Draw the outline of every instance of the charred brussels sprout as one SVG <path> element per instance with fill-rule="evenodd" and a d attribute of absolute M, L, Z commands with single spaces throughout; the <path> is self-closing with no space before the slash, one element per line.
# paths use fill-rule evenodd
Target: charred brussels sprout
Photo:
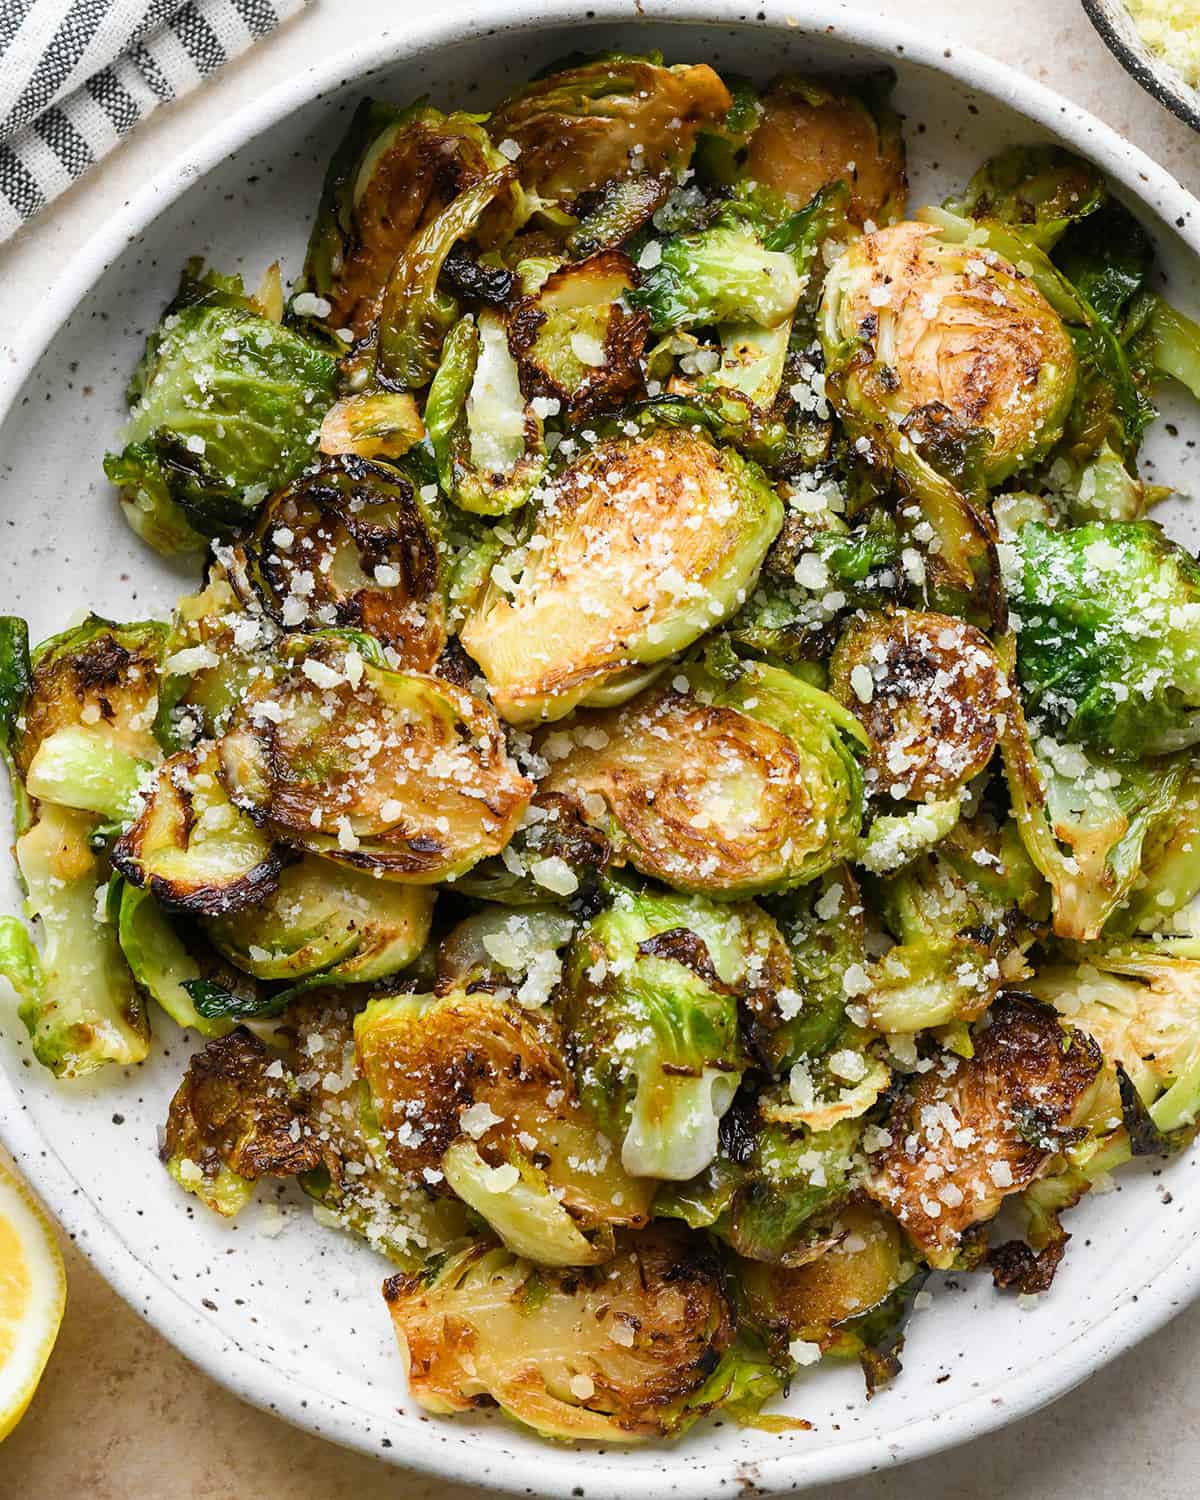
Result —
<path fill-rule="evenodd" d="M 427 884 L 454 878 L 508 844 L 533 789 L 509 759 L 498 722 L 484 704 L 443 678 L 391 671 L 365 659 L 356 643 L 335 637 L 296 637 L 286 643 L 286 670 L 272 688 L 248 704 L 239 724 L 222 739 L 219 750 L 222 776 L 236 805 L 246 808 L 280 840 L 346 865 L 393 879 Z"/>
<path fill-rule="evenodd" d="M 273 617 L 287 629 L 346 626 L 362 630 L 393 650 L 407 669 L 427 672 L 439 656 L 446 638 L 443 570 L 435 521 L 409 481 L 392 468 L 354 456 L 331 458 L 271 498 L 261 514 L 254 535 L 254 578 Z"/>
<path fill-rule="evenodd" d="M 212 920 L 205 925 L 208 939 L 231 963 L 262 980 L 296 979 L 320 973 L 332 983 L 363 983 L 387 977 L 407 967 L 424 947 L 431 921 L 433 894 L 425 889 L 382 881 L 367 873 L 337 867 L 332 862 L 307 855 L 282 869 L 276 889 L 253 906 Z"/>
<path fill-rule="evenodd" d="M 963 621 L 931 612 L 900 610 L 887 614 L 864 614 L 855 618 L 841 637 L 830 662 L 831 691 L 863 723 L 870 740 L 870 760 L 865 783 L 871 796 L 932 802 L 951 797 L 988 766 L 998 741 L 997 717 L 1003 712 L 1009 693 L 991 645 L 982 633 Z"/>
<path fill-rule="evenodd" d="M 419 102 L 399 112 L 377 101 L 364 100 L 358 107 L 345 138 L 330 162 L 305 261 L 305 284 L 310 295 L 329 304 L 325 309 L 311 308 L 331 330 L 347 329 L 357 338 L 366 334 L 377 313 L 379 296 L 394 265 L 421 232 L 460 194 L 505 164 L 492 145 L 478 117 L 458 112 L 447 115 Z"/>
<path fill-rule="evenodd" d="M 41 936 L 40 955 L 17 919 L 5 917 L 0 942 L 0 969 L 21 996 L 18 1013 L 30 1035 L 34 1056 L 59 1077 L 80 1077 L 110 1063 L 125 1066 L 140 1062 L 148 1055 L 150 1034 L 145 1002 L 122 957 L 115 928 L 105 908 L 105 867 L 88 845 L 96 820 L 88 814 L 46 803 L 40 806 L 36 823 L 16 840 L 16 861 L 27 893 L 24 910 L 29 918 L 36 919 Z"/>
<path fill-rule="evenodd" d="M 735 1193 L 730 1208 L 729 1241 L 737 1253 L 748 1260 L 800 1264 L 813 1254 L 813 1235 L 819 1245 L 823 1238 L 822 1219 L 835 1207 L 845 1201 L 861 1173 L 860 1122 L 846 1119 L 823 1131 L 790 1130 L 771 1123 L 759 1129 L 748 1164 L 748 1179 Z"/>
<path fill-rule="evenodd" d="M 123 448 L 105 456 L 105 474 L 120 488 L 124 517 L 147 544 L 167 554 L 197 549 L 207 536 L 220 535 L 247 521 L 270 492 L 294 478 L 315 453 L 323 411 L 332 402 L 336 372 L 335 356 L 299 333 L 260 315 L 245 299 L 225 306 L 199 300 L 170 307 L 148 348 L 139 394 L 123 434 Z"/>
<path fill-rule="evenodd" d="M 675 676 L 670 686 L 653 688 L 620 709 L 579 721 L 574 730 L 554 731 L 540 742 L 553 767 L 545 786 L 574 795 L 621 855 L 642 872 L 680 889 L 732 900 L 804 883 L 850 855 L 856 849 L 862 813 L 862 784 L 857 758 L 863 738 L 856 724 L 829 696 L 782 669 L 759 663 L 744 663 L 729 682 L 697 665 Z"/>
<path fill-rule="evenodd" d="M 782 517 L 782 503 L 756 466 L 690 431 L 663 429 L 641 438 L 606 440 L 567 465 L 556 477 L 524 549 L 493 574 L 485 591 L 468 615 L 461 636 L 463 647 L 481 666 L 500 714 L 511 722 L 561 717 L 580 704 L 624 701 L 648 680 L 645 668 L 666 661 L 734 611 L 752 583 Z"/>
<path fill-rule="evenodd" d="M 644 274 L 640 286 L 629 295 L 630 303 L 648 313 L 651 325 L 658 332 L 721 323 L 748 324 L 769 330 L 783 324 L 794 312 L 805 286 L 791 255 L 782 250 L 768 250 L 748 226 L 741 223 L 719 222 L 708 229 L 663 241 L 657 263 Z"/>
<path fill-rule="evenodd" d="M 886 1126 L 888 1139 L 873 1156 L 867 1191 L 897 1218 L 916 1247 L 935 1268 L 953 1266 L 968 1228 L 992 1217 L 1007 1194 L 1021 1190 L 1048 1169 L 1056 1154 L 1076 1138 L 1076 1117 L 1086 1113 L 1089 1093 L 1102 1066 L 1099 1048 L 1081 1032 L 1061 1025 L 1051 1011 L 1032 1002 L 1009 996 L 993 1008 L 993 1023 L 977 1036 L 973 1055 L 968 1061 L 947 1054 L 898 1097 Z"/>
<path fill-rule="evenodd" d="M 678 1228 L 656 1225 L 642 1233 L 621 1238 L 615 1258 L 600 1268 L 565 1271 L 544 1270 L 489 1242 L 480 1243 L 415 1277 L 392 1277 L 383 1288 L 407 1360 L 413 1393 L 425 1409 L 440 1413 L 469 1410 L 485 1397 L 546 1437 L 626 1442 L 670 1434 L 689 1416 L 689 1398 L 698 1395 L 733 1338 L 733 1319 L 721 1289 L 718 1261 L 702 1240 Z"/>
<path fill-rule="evenodd" d="M 546 1264 L 589 1264 L 612 1255 L 612 1226 L 645 1223 L 652 1186 L 634 1183 L 578 1105 L 553 1019 L 496 994 L 453 991 L 444 996 L 398 996 L 373 1000 L 354 1022 L 357 1051 L 393 1166 L 405 1178 L 419 1184 L 442 1184 L 482 1215 L 511 1248 Z"/>
<path fill-rule="evenodd" d="M 607 251 L 552 272 L 537 291 L 516 304 L 509 318 L 509 342 L 518 361 L 522 387 L 528 396 L 557 403 L 572 420 L 617 408 L 641 393 L 643 384 L 640 360 L 650 319 L 645 312 L 631 311 L 626 302 L 637 280 L 631 262 L 617 251 Z"/>
<path fill-rule="evenodd" d="M 510 353 L 503 319 L 492 310 L 483 310 L 477 320 L 469 315 L 456 324 L 446 341 L 439 366 L 429 392 L 425 416 L 443 490 L 462 510 L 481 515 L 503 515 L 522 506 L 543 474 L 547 460 L 542 421 L 521 391 L 516 363 Z"/>
<path fill-rule="evenodd" d="M 576 920 L 560 907 L 530 905 L 515 910 L 502 906 L 485 906 L 456 925 L 438 944 L 436 963 L 438 992 L 486 990 L 502 998 L 515 998 L 519 1005 L 532 1009 L 546 1002 L 561 977 L 562 963 L 559 953 L 575 932 Z"/>
<path fill-rule="evenodd" d="M 1094 523 L 1060 532 L 1030 521 L 1017 534 L 1017 576 L 1014 603 L 1019 611 L 1018 668 L 1031 718 L 1060 737 L 1127 758 L 1160 754 L 1196 744 L 1200 731 L 1200 566 L 1152 522 Z"/>
<path fill-rule="evenodd" d="M 117 877 L 110 884 L 107 903 L 109 920 L 115 920 L 121 951 L 137 984 L 181 1027 L 193 1029 L 205 1037 L 220 1037 L 232 1029 L 233 1022 L 223 1017 L 209 1018 L 199 1013 L 187 987 L 208 978 L 198 954 L 191 951 L 196 945 L 194 932 L 185 930 L 184 937 L 150 893 Z"/>
<path fill-rule="evenodd" d="M 210 1044 L 191 1058 L 187 1073 L 171 1101 L 162 1150 L 167 1170 L 177 1183 L 222 1216 L 234 1216 L 252 1196 L 254 1180 L 266 1175 L 286 1177 L 313 1170 L 322 1162 L 322 1147 L 306 1121 L 307 1099 L 295 1080 L 251 1032 L 241 1028 Z"/>
<path fill-rule="evenodd" d="M 1034 283 L 996 253 L 947 242 L 933 224 L 902 223 L 861 238 L 833 265 L 826 279 L 819 326 L 828 367 L 851 360 L 851 367 L 837 399 L 848 423 L 857 415 L 897 425 L 912 412 L 936 403 L 950 412 L 964 428 L 983 430 L 991 439 L 981 467 L 984 480 L 992 485 L 1042 457 L 1060 437 L 1075 387 L 1076 359 L 1073 343 L 1061 320 Z M 855 350 L 870 353 L 870 363 L 853 361 Z"/>
<path fill-rule="evenodd" d="M 322 422 L 319 447 L 323 455 L 354 454 L 367 459 L 398 459 L 426 436 L 426 428 L 413 395 L 408 392 L 366 391 L 341 398 L 327 411 Z"/>
<path fill-rule="evenodd" d="M 613 180 L 681 172 L 688 164 L 699 130 L 720 121 L 732 102 L 728 91 L 713 69 L 704 64 L 667 67 L 647 58 L 611 55 L 583 62 L 533 81 L 500 105 L 487 124 L 495 142 L 512 141 L 521 150 L 518 158 L 522 182 L 542 197 L 587 210 L 587 196 L 599 193 Z"/>
<path fill-rule="evenodd" d="M 973 175 L 963 195 L 946 203 L 949 211 L 977 220 L 995 219 L 1018 227 L 1022 235 L 1043 249 L 1050 250 L 1072 224 L 1096 212 L 1105 202 L 1108 191 L 1094 166 L 1060 146 L 1012 146 L 985 161 Z"/>
<path fill-rule="evenodd" d="M 217 749 L 208 743 L 194 751 L 180 751 L 161 766 L 138 818 L 114 845 L 111 856 L 114 867 L 135 886 L 145 887 L 166 909 L 213 916 L 235 911 L 264 899 L 277 885 L 280 866 L 271 838 L 233 804 L 218 774 L 219 764 Z"/>
<path fill-rule="evenodd" d="M 470 896 L 516 906 L 556 901 L 575 903 L 595 898 L 598 877 L 610 866 L 613 848 L 602 832 L 588 825 L 574 799 L 548 789 L 538 789 L 512 841 L 500 855 L 483 862 L 458 881 L 458 889 Z"/>
<path fill-rule="evenodd" d="M 718 907 L 702 899 L 628 892 L 579 932 L 569 952 L 558 1006 L 569 1035 L 580 1099 L 607 1135 L 622 1142 L 621 1157 L 626 1169 L 637 1176 L 685 1181 L 703 1170 L 717 1153 L 719 1120 L 732 1103 L 744 1064 L 738 1030 L 737 995 L 746 990 L 750 957 L 756 950 L 755 908 Z"/>
<path fill-rule="evenodd" d="M 750 138 L 743 169 L 745 178 L 778 195 L 791 210 L 802 209 L 822 187 L 841 179 L 851 187 L 849 213 L 854 224 L 886 224 L 903 215 L 906 189 L 905 151 L 897 117 L 888 100 L 894 75 L 879 74 L 843 80 L 783 76 L 775 81 L 763 97 L 761 122 Z"/>

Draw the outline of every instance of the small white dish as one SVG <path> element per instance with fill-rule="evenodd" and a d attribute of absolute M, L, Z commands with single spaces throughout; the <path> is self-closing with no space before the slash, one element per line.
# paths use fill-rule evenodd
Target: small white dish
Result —
<path fill-rule="evenodd" d="M 674 1446 L 583 1450 L 543 1443 L 492 1415 L 433 1421 L 411 1402 L 378 1286 L 388 1267 L 361 1244 L 313 1225 L 304 1199 L 283 1189 L 284 1232 L 261 1206 L 225 1225 L 180 1193 L 156 1162 L 157 1134 L 191 1044 L 163 1017 L 151 1061 L 127 1074 L 61 1085 L 33 1063 L 13 1006 L 0 998 L 0 1135 L 55 1214 L 123 1296 L 189 1357 L 241 1396 L 313 1432 L 411 1468 L 508 1491 L 614 1500 L 804 1489 L 900 1463 L 989 1431 L 1054 1399 L 1159 1325 L 1200 1292 L 1200 1195 L 1189 1158 L 1156 1179 L 1148 1170 L 1128 1172 L 1119 1193 L 1086 1200 L 1069 1223 L 1076 1237 L 1053 1291 L 1034 1312 L 994 1293 L 986 1276 L 936 1283 L 933 1307 L 913 1319 L 902 1378 L 868 1405 L 857 1367 L 822 1367 L 796 1381 L 787 1409 L 812 1421 L 812 1431 L 776 1435 L 708 1423 Z M 1095 159 L 1156 234 L 1172 300 L 1200 312 L 1200 205 L 1136 148 L 1059 96 L 992 61 L 877 17 L 802 0 L 576 0 L 489 0 L 444 18 L 400 8 L 396 32 L 377 34 L 297 75 L 208 137 L 101 226 L 42 308 L 32 309 L 14 360 L 0 371 L 2 425 L 0 599 L 43 637 L 85 604 L 119 619 L 163 612 L 191 580 L 149 555 L 122 523 L 99 466 L 122 421 L 124 380 L 189 254 L 254 278 L 275 255 L 296 274 L 322 171 L 354 103 L 367 92 L 483 108 L 548 61 L 573 50 L 619 45 L 767 77 L 781 70 L 896 67 L 910 150 L 914 204 L 938 200 L 1003 143 L 1055 138 Z M 1147 450 L 1148 472 L 1185 490 L 1200 486 L 1196 411 L 1167 403 Z M 15 910 L 19 893 L 6 868 L 1 904 Z M 1170 523 L 1186 535 L 1185 510 Z"/>
<path fill-rule="evenodd" d="M 1120 0 L 1082 0 L 1084 9 L 1099 35 L 1128 73 L 1151 95 L 1194 129 L 1200 132 L 1200 90 L 1185 79 L 1171 63 L 1169 59 L 1147 45 L 1126 5 Z"/>

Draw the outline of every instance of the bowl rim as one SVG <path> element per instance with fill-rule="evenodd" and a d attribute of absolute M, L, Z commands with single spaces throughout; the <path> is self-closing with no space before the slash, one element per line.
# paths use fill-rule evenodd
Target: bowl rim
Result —
<path fill-rule="evenodd" d="M 1126 1301 L 1065 1341 L 1057 1358 L 889 1434 L 868 1435 L 809 1454 L 791 1444 L 774 1454 L 705 1457 L 677 1449 L 647 1448 L 643 1464 L 608 1465 L 600 1451 L 581 1452 L 522 1438 L 523 1446 L 482 1458 L 465 1427 L 454 1442 L 380 1445 L 353 1404 L 308 1384 L 303 1374 L 247 1349 L 199 1313 L 169 1279 L 138 1259 L 136 1247 L 90 1198 L 72 1170 L 36 1129 L 15 1087 L 0 1073 L 0 1137 L 73 1241 L 127 1303 L 194 1363 L 236 1395 L 308 1431 L 412 1470 L 512 1493 L 579 1496 L 581 1478 L 590 1500 L 629 1500 L 668 1485 L 677 1500 L 707 1500 L 721 1485 L 736 1484 L 762 1494 L 804 1490 L 927 1456 L 999 1428 L 1052 1402 L 1158 1328 L 1200 1294 L 1200 1239 L 1182 1248 L 1165 1276 L 1131 1287 Z M 469 0 L 447 16 L 403 17 L 403 31 L 386 31 L 310 64 L 204 135 L 125 202 L 70 261 L 50 294 L 24 327 L 0 373 L 0 423 L 6 419 L 30 374 L 76 306 L 129 244 L 199 178 L 297 108 L 374 71 L 483 34 L 535 31 L 566 22 L 619 23 L 707 24 L 836 37 L 853 45 L 935 70 L 1012 108 L 1028 120 L 1074 143 L 1200 256 L 1200 203 L 1138 147 L 1057 92 L 974 49 L 929 38 L 914 26 L 828 0 L 758 0 L 752 12 L 738 0 L 556 0 L 552 9 L 534 0 Z"/>
<path fill-rule="evenodd" d="M 1149 48 L 1142 43 L 1132 44 L 1123 35 L 1113 19 L 1113 11 L 1124 8 L 1120 0 L 1082 0 L 1082 7 L 1101 39 L 1131 77 L 1157 101 L 1196 131 L 1200 133 L 1200 89 L 1191 88 L 1181 77 L 1176 83 L 1173 73 L 1168 73 L 1156 62 Z"/>

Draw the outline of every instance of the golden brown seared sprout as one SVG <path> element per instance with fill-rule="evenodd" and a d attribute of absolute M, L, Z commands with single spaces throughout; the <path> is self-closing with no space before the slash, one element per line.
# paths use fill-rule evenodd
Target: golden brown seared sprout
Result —
<path fill-rule="evenodd" d="M 518 361 L 522 388 L 527 397 L 558 401 L 564 414 L 574 419 L 619 407 L 642 393 L 643 381 L 640 359 L 649 327 L 649 313 L 630 309 L 623 299 L 636 283 L 636 274 L 628 257 L 616 251 L 607 251 L 554 271 L 534 294 L 521 300 L 509 315 L 509 344 Z"/>
<path fill-rule="evenodd" d="M 871 753 L 865 778 L 871 795 L 931 802 L 949 798 L 989 764 L 998 742 L 998 720 L 1011 696 L 991 645 L 980 631 L 960 619 L 937 613 L 904 609 L 856 616 L 841 637 L 830 661 L 830 690 L 859 719 L 870 737 Z"/>
<path fill-rule="evenodd" d="M 856 848 L 862 816 L 862 784 L 857 758 L 862 741 L 856 724 L 829 696 L 782 669 L 747 661 L 731 683 L 694 666 L 665 686 L 655 686 L 622 708 L 587 717 L 572 730 L 548 732 L 539 743 L 552 764 L 544 788 L 575 796 L 588 818 L 638 870 L 682 890 L 730 900 L 798 885 L 849 856 Z"/>
<path fill-rule="evenodd" d="M 250 1197 L 254 1180 L 267 1175 L 287 1177 L 315 1169 L 322 1161 L 322 1145 L 307 1122 L 307 1098 L 294 1079 L 252 1033 L 241 1027 L 194 1054 L 170 1106 L 161 1156 L 174 1180 L 217 1212 L 227 1216 L 235 1215 Z"/>
<path fill-rule="evenodd" d="M 1090 1095 L 1102 1065 L 1101 1051 L 1088 1035 L 1060 1023 L 1050 1010 L 1016 995 L 1005 995 L 993 1006 L 993 1023 L 976 1038 L 974 1054 L 968 1061 L 946 1053 L 898 1097 L 887 1122 L 888 1141 L 873 1157 L 866 1190 L 899 1221 L 931 1266 L 944 1269 L 954 1264 L 969 1228 L 993 1217 L 1006 1195 L 1023 1190 L 1050 1167 L 1056 1155 L 1080 1135 L 1076 1122 L 1087 1115 Z"/>
<path fill-rule="evenodd" d="M 586 62 L 531 82 L 499 106 L 487 124 L 495 143 L 513 142 L 521 149 L 517 160 L 522 184 L 544 197 L 571 204 L 587 194 L 599 193 L 614 179 L 681 171 L 688 164 L 699 130 L 720 123 L 733 99 L 715 71 L 706 64 L 665 67 L 642 57 L 612 56 Z"/>
<path fill-rule="evenodd" d="M 435 522 L 407 479 L 392 468 L 351 454 L 328 459 L 275 495 L 264 508 L 254 533 L 254 578 L 273 617 L 287 629 L 347 626 L 363 630 L 394 650 L 407 670 L 429 671 L 446 642 L 444 584 Z"/>
<path fill-rule="evenodd" d="M 233 798 L 282 841 L 385 878 L 427 884 L 455 877 L 508 844 L 533 789 L 509 758 L 501 728 L 491 711 L 471 694 L 438 677 L 392 671 L 366 660 L 359 650 L 371 645 L 333 636 L 295 636 L 283 644 L 288 669 L 276 684 L 249 703 L 238 725 L 220 741 L 221 772 Z"/>
<path fill-rule="evenodd" d="M 851 188 L 847 214 L 856 225 L 889 223 L 904 212 L 906 185 L 904 143 L 895 114 L 885 100 L 890 79 L 873 78 L 842 81 L 785 76 L 776 80 L 762 99 L 763 117 L 748 146 L 745 177 L 778 193 L 791 211 L 802 209 L 822 187 L 841 179 Z"/>
<path fill-rule="evenodd" d="M 511 1247 L 546 1264 L 580 1264 L 605 1259 L 612 1252 L 612 1226 L 645 1224 L 654 1185 L 634 1181 L 621 1167 L 616 1148 L 600 1135 L 579 1106 L 553 1018 L 491 993 L 453 991 L 443 996 L 394 996 L 373 1000 L 354 1023 L 358 1054 L 393 1166 L 405 1180 L 455 1192 L 486 1218 Z"/>
<path fill-rule="evenodd" d="M 469 613 L 461 635 L 462 644 L 483 670 L 499 713 L 513 723 L 561 717 L 580 704 L 607 705 L 624 701 L 648 680 L 648 669 L 677 653 L 735 610 L 752 584 L 782 518 L 782 503 L 759 469 L 729 448 L 719 448 L 693 431 L 663 429 L 643 437 L 606 440 L 572 461 L 554 480 L 525 549 L 493 572 L 486 590 Z"/>
<path fill-rule="evenodd" d="M 828 367 L 836 366 L 856 345 L 869 353 L 870 362 L 854 370 L 836 399 L 847 422 L 871 417 L 897 424 L 924 408 L 945 409 L 962 429 L 987 432 L 992 442 L 980 465 L 983 480 L 992 485 L 1044 455 L 1061 434 L 1075 388 L 1077 362 L 1072 341 L 1061 320 L 1032 281 L 994 251 L 948 242 L 935 225 L 906 221 L 860 238 L 829 270 L 823 293 L 819 327 Z"/>
<path fill-rule="evenodd" d="M 206 743 L 195 750 L 178 752 L 162 764 L 139 817 L 113 846 L 111 864 L 132 884 L 145 887 L 166 909 L 213 916 L 234 912 L 264 899 L 277 885 L 281 865 L 271 837 L 232 803 L 219 775 L 217 747 Z"/>
<path fill-rule="evenodd" d="M 482 1242 L 419 1276 L 391 1278 L 384 1287 L 414 1396 L 429 1412 L 450 1413 L 492 1403 L 547 1437 L 626 1441 L 666 1436 L 679 1427 L 690 1397 L 697 1394 L 734 1338 L 732 1315 L 721 1290 L 719 1264 L 703 1240 L 676 1226 L 657 1223 L 641 1233 L 622 1236 L 616 1256 L 604 1266 L 563 1271 L 539 1268 L 491 1242 Z"/>
<path fill-rule="evenodd" d="M 326 413 L 322 422 L 319 446 L 322 455 L 354 454 L 367 459 L 381 458 L 394 459 L 402 456 L 425 436 L 425 425 L 411 392 L 365 391 L 340 398 Z"/>

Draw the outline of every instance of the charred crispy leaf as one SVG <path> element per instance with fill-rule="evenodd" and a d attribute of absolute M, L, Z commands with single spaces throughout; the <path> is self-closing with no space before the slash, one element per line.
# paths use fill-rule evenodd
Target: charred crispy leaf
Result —
<path fill-rule="evenodd" d="M 322 1146 L 306 1120 L 307 1099 L 291 1075 L 273 1062 L 270 1051 L 250 1032 L 241 1027 L 194 1054 L 170 1106 L 161 1155 L 175 1181 L 221 1214 L 235 1214 L 248 1198 L 252 1182 L 265 1175 L 285 1177 L 312 1170 L 322 1161 Z"/>
<path fill-rule="evenodd" d="M 966 622 L 933 612 L 898 610 L 890 613 L 857 615 L 841 637 L 830 661 L 831 692 L 864 723 L 872 745 L 865 783 L 870 795 L 925 802 L 947 798 L 989 765 L 998 740 L 997 720 L 1010 695 L 987 637 Z"/>
<path fill-rule="evenodd" d="M 502 854 L 483 862 L 456 883 L 456 889 L 479 899 L 517 906 L 564 900 L 576 911 L 602 903 L 598 877 L 611 865 L 612 847 L 606 835 L 586 823 L 575 800 L 550 789 L 543 782 L 527 810 L 524 822 Z"/>
<path fill-rule="evenodd" d="M 840 179 L 851 185 L 850 215 L 854 224 L 888 223 L 903 214 L 906 190 L 905 151 L 897 117 L 886 100 L 895 76 L 886 73 L 844 80 L 784 76 L 775 81 L 762 99 L 762 121 L 750 139 L 744 169 L 746 178 L 778 194 L 792 211 L 802 208 L 821 188 Z"/>
<path fill-rule="evenodd" d="M 429 671 L 446 641 L 444 582 L 436 524 L 410 482 L 393 468 L 350 454 L 328 459 L 273 497 L 264 509 L 254 534 L 252 574 L 273 617 L 288 629 L 312 628 L 314 624 L 357 627 L 395 650 L 406 669 Z"/>
<path fill-rule="evenodd" d="M 567 237 L 568 249 L 575 258 L 583 259 L 618 248 L 642 227 L 665 201 L 672 185 L 670 173 L 633 173 L 609 180 L 598 192 L 583 195 L 574 205 L 580 222 Z"/>
<path fill-rule="evenodd" d="M 232 912 L 261 900 L 276 887 L 281 866 L 270 837 L 232 803 L 219 777 L 217 748 L 207 744 L 194 751 L 180 751 L 162 765 L 140 816 L 115 844 L 111 856 L 114 867 L 134 885 L 146 887 L 166 909 L 215 916 Z"/>
<path fill-rule="evenodd" d="M 702 1240 L 677 1226 L 655 1225 L 640 1233 L 620 1237 L 616 1256 L 603 1267 L 562 1270 L 540 1269 L 485 1240 L 420 1276 L 390 1278 L 383 1288 L 408 1365 L 412 1393 L 427 1410 L 445 1414 L 490 1401 L 547 1437 L 627 1441 L 666 1435 L 678 1429 L 688 1414 L 688 1398 L 699 1391 L 733 1338 L 733 1321 L 721 1290 L 718 1261 Z"/>
<path fill-rule="evenodd" d="M 530 83 L 499 106 L 487 124 L 494 141 L 512 140 L 520 149 L 519 163 L 522 182 L 544 197 L 571 203 L 634 171 L 654 176 L 665 170 L 675 173 L 687 166 L 699 130 L 722 119 L 732 100 L 714 69 L 704 64 L 664 67 L 647 59 L 614 55 L 580 63 Z"/>
<path fill-rule="evenodd" d="M 248 704 L 240 722 L 220 743 L 221 773 L 237 805 L 251 810 L 280 840 L 384 878 L 428 884 L 459 875 L 508 844 L 533 789 L 510 760 L 499 724 L 485 704 L 440 677 L 391 671 L 365 659 L 355 639 L 295 635 L 286 644 L 286 672 L 270 690 Z"/>
<path fill-rule="evenodd" d="M 978 220 L 993 219 L 1019 226 L 1022 235 L 1049 251 L 1071 225 L 1091 215 L 1104 204 L 1107 194 L 1103 180 L 1094 165 L 1056 145 L 1010 146 L 984 162 L 972 176 L 962 197 L 945 202 L 950 211 Z"/>
<path fill-rule="evenodd" d="M 636 282 L 636 273 L 627 257 L 612 249 L 553 272 L 536 293 L 519 301 L 509 315 L 509 345 L 518 361 L 522 388 L 527 397 L 559 400 L 568 418 L 576 419 L 617 408 L 640 395 L 643 385 L 640 359 L 649 325 L 649 314 L 629 309 L 624 299 Z"/>
<path fill-rule="evenodd" d="M 512 723 L 562 716 L 581 703 L 619 704 L 649 680 L 647 671 L 685 647 L 737 607 L 740 594 L 751 585 L 782 516 L 782 504 L 757 467 L 691 431 L 663 429 L 641 438 L 606 440 L 567 465 L 553 481 L 552 493 L 534 525 L 520 578 L 506 584 L 494 570 L 486 591 L 470 611 L 461 635 L 463 647 L 481 665 L 500 713 Z"/>
<path fill-rule="evenodd" d="M 945 1053 L 933 1069 L 908 1086 L 893 1107 L 887 1126 L 892 1142 L 874 1155 L 868 1186 L 869 1194 L 897 1217 L 916 1246 L 935 1268 L 951 1266 L 967 1227 L 992 1218 L 1006 1195 L 1021 1190 L 1046 1171 L 1058 1149 L 1071 1141 L 1075 1114 L 1083 1110 L 1103 1059 L 1092 1038 L 1061 1024 L 1050 1011 L 1030 1001 L 1008 994 L 993 1007 L 993 1023 L 976 1037 L 974 1057 L 965 1061 Z"/>

